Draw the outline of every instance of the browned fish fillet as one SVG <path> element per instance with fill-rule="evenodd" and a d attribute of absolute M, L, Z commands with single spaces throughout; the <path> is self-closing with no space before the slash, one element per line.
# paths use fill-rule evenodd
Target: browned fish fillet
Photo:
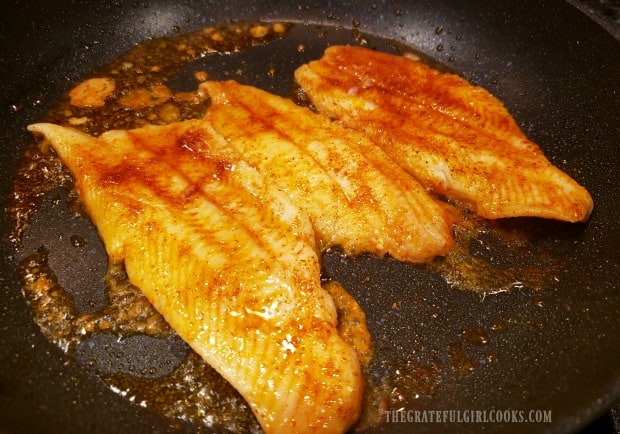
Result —
<path fill-rule="evenodd" d="M 225 82 L 206 82 L 202 86 L 210 95 L 212 103 L 205 118 L 247 161 L 268 179 L 278 185 L 303 209 L 309 214 L 318 237 L 324 247 L 339 245 L 348 253 L 370 252 L 382 256 L 388 253 L 397 259 L 416 262 L 427 260 L 447 252 L 453 245 L 452 229 L 446 210 L 428 195 L 426 191 L 379 148 L 369 140 L 285 99 L 254 88 L 229 81 Z"/>
<path fill-rule="evenodd" d="M 437 193 L 469 202 L 479 215 L 486 218 L 533 216 L 577 222 L 587 220 L 593 207 L 592 199 L 586 190 L 547 160 L 537 145 L 527 139 L 503 105 L 486 91 L 455 75 L 436 71 L 421 62 L 360 47 L 332 46 L 327 49 L 321 59 L 302 66 L 295 72 L 295 78 L 317 109 L 349 127 L 363 132 L 382 148 L 421 183 Z"/>
<path fill-rule="evenodd" d="M 203 121 L 189 121 L 162 127 L 148 127 L 131 131 L 110 131 L 96 138 L 74 130 L 50 124 L 31 124 L 30 131 L 44 135 L 74 175 L 78 192 L 105 244 L 111 261 L 123 261 L 131 282 L 139 287 L 181 337 L 244 396 L 266 433 L 344 432 L 359 416 L 361 407 L 362 381 L 359 363 L 353 350 L 342 341 L 336 331 L 336 312 L 332 300 L 320 284 L 320 269 L 309 219 L 281 193 L 269 185 L 261 175 L 238 158 Z"/>

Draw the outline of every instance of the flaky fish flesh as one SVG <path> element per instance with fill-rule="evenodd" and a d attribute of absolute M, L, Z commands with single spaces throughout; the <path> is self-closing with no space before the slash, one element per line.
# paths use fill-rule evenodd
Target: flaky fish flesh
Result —
<path fill-rule="evenodd" d="M 365 133 L 423 185 L 437 193 L 466 202 L 483 218 L 532 216 L 576 222 L 588 220 L 594 203 L 587 190 L 547 160 L 539 147 L 525 136 L 502 103 L 488 92 L 453 74 L 440 72 L 415 59 L 383 53 L 362 47 L 332 46 L 327 49 L 321 59 L 302 66 L 295 73 L 296 80 L 316 108 L 346 126 Z"/>
<path fill-rule="evenodd" d="M 381 256 L 388 254 L 399 260 L 415 262 L 425 261 L 448 252 L 453 244 L 453 233 L 449 213 L 375 144 L 363 136 L 340 126 L 306 108 L 298 106 L 291 101 L 250 86 L 245 86 L 233 81 L 220 82 L 205 82 L 200 86 L 211 96 L 211 104 L 204 119 L 238 151 L 248 163 L 289 195 L 310 217 L 322 247 L 341 246 L 346 253 L 355 254 L 369 252 Z"/>
<path fill-rule="evenodd" d="M 320 283 L 320 271 L 313 230 L 308 217 L 266 179 L 232 152 L 224 141 L 202 121 L 187 121 L 167 126 L 152 126 L 130 131 L 109 131 L 96 138 L 73 129 L 43 123 L 31 125 L 29 131 L 45 137 L 74 176 L 78 193 L 104 242 L 111 261 L 124 263 L 130 281 L 140 289 L 181 337 L 240 392 L 249 404 L 266 433 L 344 432 L 360 416 L 363 385 L 359 363 L 354 351 L 338 336 L 336 311 L 333 302 Z"/>

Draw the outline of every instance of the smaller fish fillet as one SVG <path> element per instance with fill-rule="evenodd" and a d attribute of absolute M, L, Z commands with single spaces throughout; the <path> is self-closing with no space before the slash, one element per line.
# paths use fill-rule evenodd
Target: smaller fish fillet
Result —
<path fill-rule="evenodd" d="M 292 200 L 308 213 L 322 247 L 338 245 L 349 254 L 368 252 L 381 256 L 388 254 L 401 261 L 422 262 L 448 252 L 454 243 L 449 213 L 377 146 L 368 139 L 284 98 L 232 81 L 221 82 L 205 82 L 200 86 L 207 91 L 212 101 L 204 119 L 236 149 L 246 161 L 289 195 Z"/>
<path fill-rule="evenodd" d="M 593 201 L 587 190 L 547 160 L 538 146 L 524 135 L 502 103 L 486 91 L 453 74 L 439 72 L 418 61 L 402 56 L 391 55 L 360 47 L 332 46 L 327 49 L 321 59 L 302 66 L 295 72 L 296 80 L 318 110 L 351 128 L 363 132 L 382 148 L 423 185 L 437 193 L 469 203 L 480 216 L 493 219 L 507 217 L 532 216 L 576 222 L 588 220 L 593 207 Z"/>
<path fill-rule="evenodd" d="M 269 185 L 261 175 L 241 160 L 214 131 L 200 121 L 188 121 L 167 126 L 152 126 L 130 131 L 109 131 L 96 138 L 76 130 L 49 124 L 29 125 L 29 131 L 45 136 L 74 176 L 77 190 L 104 242 L 111 261 L 123 261 L 130 281 L 140 289 L 178 334 L 201 356 L 237 389 L 249 404 L 266 433 L 343 433 L 357 420 L 361 412 L 362 378 L 357 356 L 338 334 L 336 312 L 332 299 L 321 286 L 319 262 L 310 220 L 280 192 Z"/>

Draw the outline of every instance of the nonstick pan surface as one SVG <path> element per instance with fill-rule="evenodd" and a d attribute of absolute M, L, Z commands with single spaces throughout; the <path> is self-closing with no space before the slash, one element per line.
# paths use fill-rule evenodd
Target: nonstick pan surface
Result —
<path fill-rule="evenodd" d="M 83 77 L 147 39 L 173 35 L 227 20 L 295 21 L 293 38 L 275 48 L 229 59 L 219 66 L 223 71 L 239 62 L 262 67 L 275 62 L 284 70 L 316 57 L 327 43 L 347 43 L 353 30 L 363 32 L 379 49 L 391 50 L 400 43 L 489 90 L 504 102 L 526 134 L 541 146 L 549 159 L 588 188 L 596 204 L 591 220 L 582 226 L 535 220 L 500 222 L 501 230 L 527 235 L 526 246 L 516 251 L 481 235 L 471 241 L 470 254 L 500 270 L 537 273 L 541 285 L 516 285 L 507 292 L 482 295 L 455 289 L 431 269 L 368 257 L 346 258 L 335 249 L 324 256 L 324 275 L 340 280 L 366 311 L 378 359 L 372 375 L 388 376 L 412 366 L 437 367 L 433 390 L 426 396 L 406 396 L 403 406 L 408 409 L 445 410 L 552 410 L 551 424 L 489 423 L 410 424 L 391 421 L 376 430 L 380 432 L 459 432 L 498 431 L 577 432 L 620 397 L 620 297 L 616 288 L 619 277 L 618 171 L 620 49 L 618 41 L 567 2 L 422 1 L 298 2 L 187 1 L 89 2 L 59 0 L 4 4 L 0 22 L 1 87 L 0 146 L 0 199 L 6 208 L 21 153 L 31 139 L 24 128 L 52 107 L 59 97 Z M 6 240 L 10 224 L 5 212 L 2 217 L 2 292 L 0 303 L 0 432 L 87 432 L 110 433 L 193 432 L 192 426 L 177 425 L 111 391 L 94 370 L 59 350 L 42 336 L 21 293 L 16 267 L 21 257 L 43 245 L 56 253 L 58 278 L 74 282 L 77 293 L 95 294 L 106 266 L 106 257 L 89 222 L 43 200 L 44 210 L 17 249 Z M 175 363 L 174 353 L 183 351 L 174 340 L 167 348 L 138 342 L 129 353 L 171 358 L 165 363 Z M 276 80 L 247 76 L 248 82 L 277 93 L 287 93 L 293 84 L 283 71 Z M 81 253 L 62 241 L 77 233 L 93 248 Z M 288 47 L 302 41 L 309 47 L 301 58 Z M 177 86 L 183 86 L 184 76 L 180 73 Z"/>

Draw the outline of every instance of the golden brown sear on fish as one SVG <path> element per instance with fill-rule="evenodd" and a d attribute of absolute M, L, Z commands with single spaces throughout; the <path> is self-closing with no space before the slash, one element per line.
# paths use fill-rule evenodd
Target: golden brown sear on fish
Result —
<path fill-rule="evenodd" d="M 249 404 L 266 433 L 344 432 L 358 419 L 361 410 L 362 382 L 360 367 L 355 352 L 338 336 L 336 312 L 332 299 L 321 286 L 319 262 L 309 218 L 267 179 L 246 163 L 203 121 L 187 121 L 167 126 L 152 126 L 130 131 L 109 131 L 96 138 L 76 130 L 49 124 L 35 124 L 28 127 L 32 132 L 45 137 L 74 176 L 77 190 L 104 242 L 111 261 L 123 262 L 131 282 L 141 289 L 154 306 L 181 337 L 240 392 Z"/>
<path fill-rule="evenodd" d="M 454 243 L 449 213 L 375 144 L 362 135 L 337 125 L 325 117 L 298 106 L 291 101 L 250 86 L 245 86 L 233 81 L 222 82 L 205 82 L 201 86 L 211 97 L 211 105 L 204 119 L 240 153 L 246 161 L 279 187 L 309 215 L 321 245 L 327 247 L 338 245 L 346 252 L 354 254 L 368 252 L 383 256 L 387 254 L 402 261 L 420 262 L 447 253 Z"/>
<path fill-rule="evenodd" d="M 470 204 L 478 215 L 487 218 L 534 216 L 576 222 L 588 220 L 593 206 L 592 199 L 586 189 L 548 161 L 538 146 L 524 135 L 502 103 L 485 90 L 471 84 L 454 74 L 442 73 L 414 59 L 379 52 L 362 47 L 332 46 L 327 49 L 321 59 L 302 66 L 295 73 L 296 80 L 317 109 L 348 127 L 365 133 L 423 185 L 438 194 L 452 197 Z"/>

